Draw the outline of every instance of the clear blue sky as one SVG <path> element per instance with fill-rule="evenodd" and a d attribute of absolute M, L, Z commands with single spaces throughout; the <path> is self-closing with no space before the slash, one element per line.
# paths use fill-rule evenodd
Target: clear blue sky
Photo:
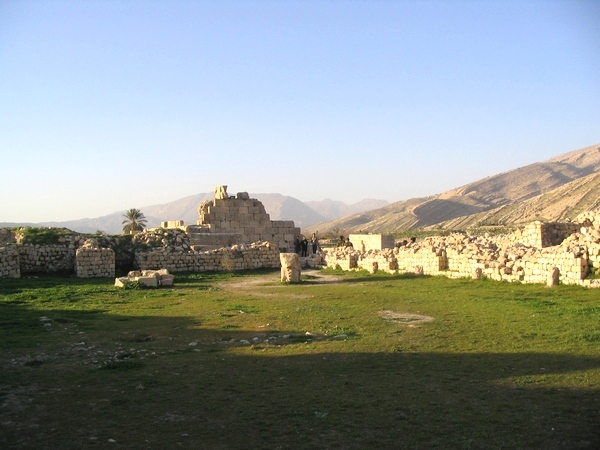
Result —
<path fill-rule="evenodd" d="M 492 175 L 600 142 L 600 1 L 558 1 L 334 1 L 51 1 L 0 1 L 0 222 L 67 220 L 99 216 L 134 207 L 165 203 L 227 183 L 230 192 L 279 193 L 306 201 L 330 198 L 351 203 L 368 197 L 394 201 L 435 194 Z"/>

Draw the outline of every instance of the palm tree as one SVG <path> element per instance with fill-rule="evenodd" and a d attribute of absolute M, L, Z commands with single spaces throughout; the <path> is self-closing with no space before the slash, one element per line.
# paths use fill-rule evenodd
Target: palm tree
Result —
<path fill-rule="evenodd" d="M 129 209 L 123 216 L 127 219 L 122 222 L 124 225 L 123 230 L 124 234 L 133 234 L 137 232 L 141 231 L 145 228 L 146 224 L 146 219 L 143 213 L 138 209 L 133 208 Z"/>

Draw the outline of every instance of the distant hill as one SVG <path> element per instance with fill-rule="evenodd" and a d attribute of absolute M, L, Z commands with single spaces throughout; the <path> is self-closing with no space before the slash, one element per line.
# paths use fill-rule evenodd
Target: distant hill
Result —
<path fill-rule="evenodd" d="M 582 212 L 600 208 L 600 173 L 595 173 L 568 183 L 545 193 L 518 203 L 503 206 L 484 212 L 467 216 L 464 216 L 437 224 L 434 228 L 451 229 L 465 229 L 472 226 L 482 226 L 511 225 L 531 222 L 535 220 L 550 221 L 563 221 L 574 218 Z"/>
<path fill-rule="evenodd" d="M 343 202 L 327 199 L 320 201 L 309 201 L 304 203 L 321 215 L 324 220 L 332 220 L 370 210 L 381 208 L 389 204 L 386 200 L 369 199 L 365 199 L 359 202 L 349 205 L 348 205 Z"/>
<path fill-rule="evenodd" d="M 263 203 L 272 220 L 292 220 L 307 234 L 317 230 L 321 233 L 332 232 L 392 232 L 397 230 L 420 228 L 462 229 L 477 225 L 501 225 L 526 223 L 538 219 L 553 221 L 573 218 L 580 212 L 600 207 L 600 144 L 598 144 L 473 182 L 438 195 L 410 199 L 390 204 L 382 200 L 366 200 L 350 205 L 330 199 L 306 202 L 280 194 L 249 194 L 253 198 L 257 198 Z M 148 227 L 158 226 L 161 221 L 182 219 L 187 224 L 195 224 L 197 219 L 197 208 L 200 203 L 213 197 L 213 193 L 201 193 L 164 204 L 147 206 L 140 208 L 147 218 Z M 34 224 L 14 223 L 0 223 L 0 227 L 29 226 L 44 226 L 65 227 L 76 231 L 93 233 L 99 230 L 112 234 L 118 234 L 122 231 L 123 210 L 106 216 L 61 222 L 46 222 Z"/>
<path fill-rule="evenodd" d="M 250 194 L 250 198 L 256 198 L 262 202 L 270 216 L 271 220 L 293 220 L 296 226 L 302 227 L 340 217 L 347 211 L 359 211 L 363 208 L 368 208 L 372 205 L 380 205 L 388 202 L 381 200 L 366 200 L 348 206 L 342 202 L 335 202 L 338 206 L 339 214 L 325 217 L 298 199 L 280 194 Z M 161 222 L 171 220 L 183 220 L 185 224 L 196 224 L 198 216 L 197 209 L 201 202 L 214 198 L 213 192 L 189 196 L 164 204 L 152 205 L 139 208 L 145 215 L 148 228 L 158 227 Z M 122 230 L 122 225 L 124 210 L 96 218 L 88 218 L 58 222 L 24 223 L 0 223 L 0 227 L 35 226 L 65 227 L 74 231 L 85 233 L 93 233 L 101 231 L 111 234 L 119 234 Z M 323 202 L 334 202 L 330 200 Z M 312 202 L 318 204 L 321 202 Z"/>
<path fill-rule="evenodd" d="M 346 233 L 362 231 L 369 232 L 391 232 L 402 229 L 433 228 L 463 229 L 476 224 L 519 224 L 542 218 L 551 221 L 574 217 L 575 213 L 598 207 L 599 190 L 600 144 L 570 152 L 542 162 L 529 165 L 480 180 L 438 195 L 397 202 L 379 209 L 352 215 L 324 223 L 307 227 L 305 234 L 317 230 L 324 232 L 342 231 Z"/>

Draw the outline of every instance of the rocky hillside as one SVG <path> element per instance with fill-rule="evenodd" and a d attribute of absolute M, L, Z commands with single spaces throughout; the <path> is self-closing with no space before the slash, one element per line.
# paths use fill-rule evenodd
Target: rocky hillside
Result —
<path fill-rule="evenodd" d="M 582 212 L 600 209 L 600 173 L 595 173 L 568 183 L 544 194 L 539 195 L 525 201 L 496 208 L 486 212 L 461 217 L 437 224 L 435 228 L 450 229 L 464 229 L 474 226 L 489 226 L 518 224 L 531 222 L 535 220 L 550 221 L 563 221 L 574 218 Z"/>
<path fill-rule="evenodd" d="M 597 207 L 600 190 L 600 144 L 567 153 L 543 162 L 533 164 L 474 182 L 438 195 L 398 202 L 379 209 L 349 216 L 303 229 L 305 233 L 316 231 L 322 232 L 342 231 L 346 233 L 355 232 L 391 232 L 402 229 L 431 228 L 463 229 L 475 225 L 517 224 L 539 219 L 551 221 L 573 217 L 582 211 Z"/>
<path fill-rule="evenodd" d="M 317 220 L 312 223 L 334 220 L 338 218 L 360 213 L 362 212 L 381 208 L 390 204 L 386 200 L 370 199 L 365 199 L 359 202 L 349 205 L 343 202 L 329 199 L 318 201 L 309 201 L 304 203 L 321 216 L 322 216 L 321 220 Z"/>

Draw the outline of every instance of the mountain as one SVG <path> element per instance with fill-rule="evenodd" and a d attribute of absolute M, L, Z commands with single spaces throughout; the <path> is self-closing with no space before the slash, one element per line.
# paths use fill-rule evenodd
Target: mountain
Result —
<path fill-rule="evenodd" d="M 535 220 L 552 221 L 563 221 L 574 218 L 582 212 L 600 208 L 600 173 L 595 173 L 568 183 L 550 191 L 518 203 L 499 207 L 486 212 L 461 217 L 437 224 L 434 228 L 449 229 L 465 229 L 472 226 L 489 226 L 528 223 Z"/>
<path fill-rule="evenodd" d="M 292 197 L 279 194 L 250 194 L 263 203 L 272 220 L 292 220 L 307 234 L 314 232 L 391 232 L 402 229 L 421 228 L 461 229 L 476 225 L 498 225 L 526 223 L 538 219 L 552 221 L 573 218 L 580 212 L 600 207 L 600 144 L 556 156 L 546 161 L 532 164 L 473 182 L 438 195 L 411 199 L 390 204 L 382 200 L 366 200 L 350 205 L 329 199 L 304 203 Z M 183 219 L 186 224 L 195 224 L 197 219 L 197 207 L 203 201 L 213 198 L 213 193 L 201 193 L 164 204 L 140 208 L 146 217 L 148 227 L 156 227 L 162 221 Z M 123 210 L 106 216 L 61 222 L 47 222 L 35 224 L 0 223 L 0 227 L 29 226 L 42 226 L 65 227 L 76 231 L 93 233 L 99 230 L 116 235 L 122 231 Z"/>
<path fill-rule="evenodd" d="M 346 233 L 361 231 L 368 232 L 391 232 L 402 229 L 421 228 L 437 228 L 462 229 L 477 224 L 518 224 L 541 218 L 550 221 L 571 218 L 577 212 L 598 207 L 600 158 L 600 144 L 561 155 L 546 161 L 529 165 L 480 180 L 438 195 L 397 202 L 382 208 L 307 227 L 303 232 L 308 233 L 318 230 L 324 232 L 342 231 Z"/>
<path fill-rule="evenodd" d="M 296 226 L 300 227 L 327 220 L 298 199 L 280 194 L 264 194 L 250 194 L 250 198 L 256 198 L 262 202 L 267 212 L 270 216 L 271 220 L 294 220 Z M 197 208 L 202 201 L 209 200 L 214 197 L 214 193 L 202 193 L 177 200 L 166 204 L 150 206 L 139 208 L 147 215 L 163 218 L 156 225 L 151 226 L 158 226 L 161 221 L 172 220 L 184 220 L 184 224 L 196 224 L 198 217 Z"/>
<path fill-rule="evenodd" d="M 261 201 L 272 220 L 293 220 L 298 227 L 304 227 L 317 223 L 340 217 L 343 212 L 338 212 L 331 216 L 322 215 L 298 199 L 280 194 L 250 194 L 250 198 L 255 198 Z M 164 204 L 152 205 L 139 208 L 144 214 L 147 220 L 147 227 L 151 228 L 159 226 L 161 222 L 171 220 L 183 220 L 185 224 L 196 224 L 198 216 L 197 209 L 201 202 L 214 198 L 213 192 L 189 196 Z M 119 234 L 122 230 L 122 224 L 124 211 L 118 211 L 107 215 L 96 218 L 88 218 L 59 222 L 25 223 L 0 223 L 0 227 L 35 226 L 64 227 L 81 233 L 93 233 L 101 231 L 111 234 Z M 388 202 L 382 200 L 366 200 L 348 206 L 342 202 L 335 202 L 339 211 L 359 211 L 363 208 L 368 208 L 372 205 L 379 206 Z M 323 202 L 333 202 L 331 199 Z"/>
<path fill-rule="evenodd" d="M 304 203 L 327 220 L 332 220 L 350 215 L 359 213 L 370 210 L 381 208 L 389 204 L 387 201 L 375 199 L 365 199 L 359 202 L 349 205 L 348 205 L 343 202 L 327 199 L 320 201 L 309 201 Z"/>
<path fill-rule="evenodd" d="M 261 201 L 265 207 L 270 216 L 271 220 L 293 220 L 296 226 L 301 228 L 316 223 L 321 222 L 327 219 L 311 208 L 305 203 L 295 198 L 278 194 L 256 194 L 250 196 Z"/>

